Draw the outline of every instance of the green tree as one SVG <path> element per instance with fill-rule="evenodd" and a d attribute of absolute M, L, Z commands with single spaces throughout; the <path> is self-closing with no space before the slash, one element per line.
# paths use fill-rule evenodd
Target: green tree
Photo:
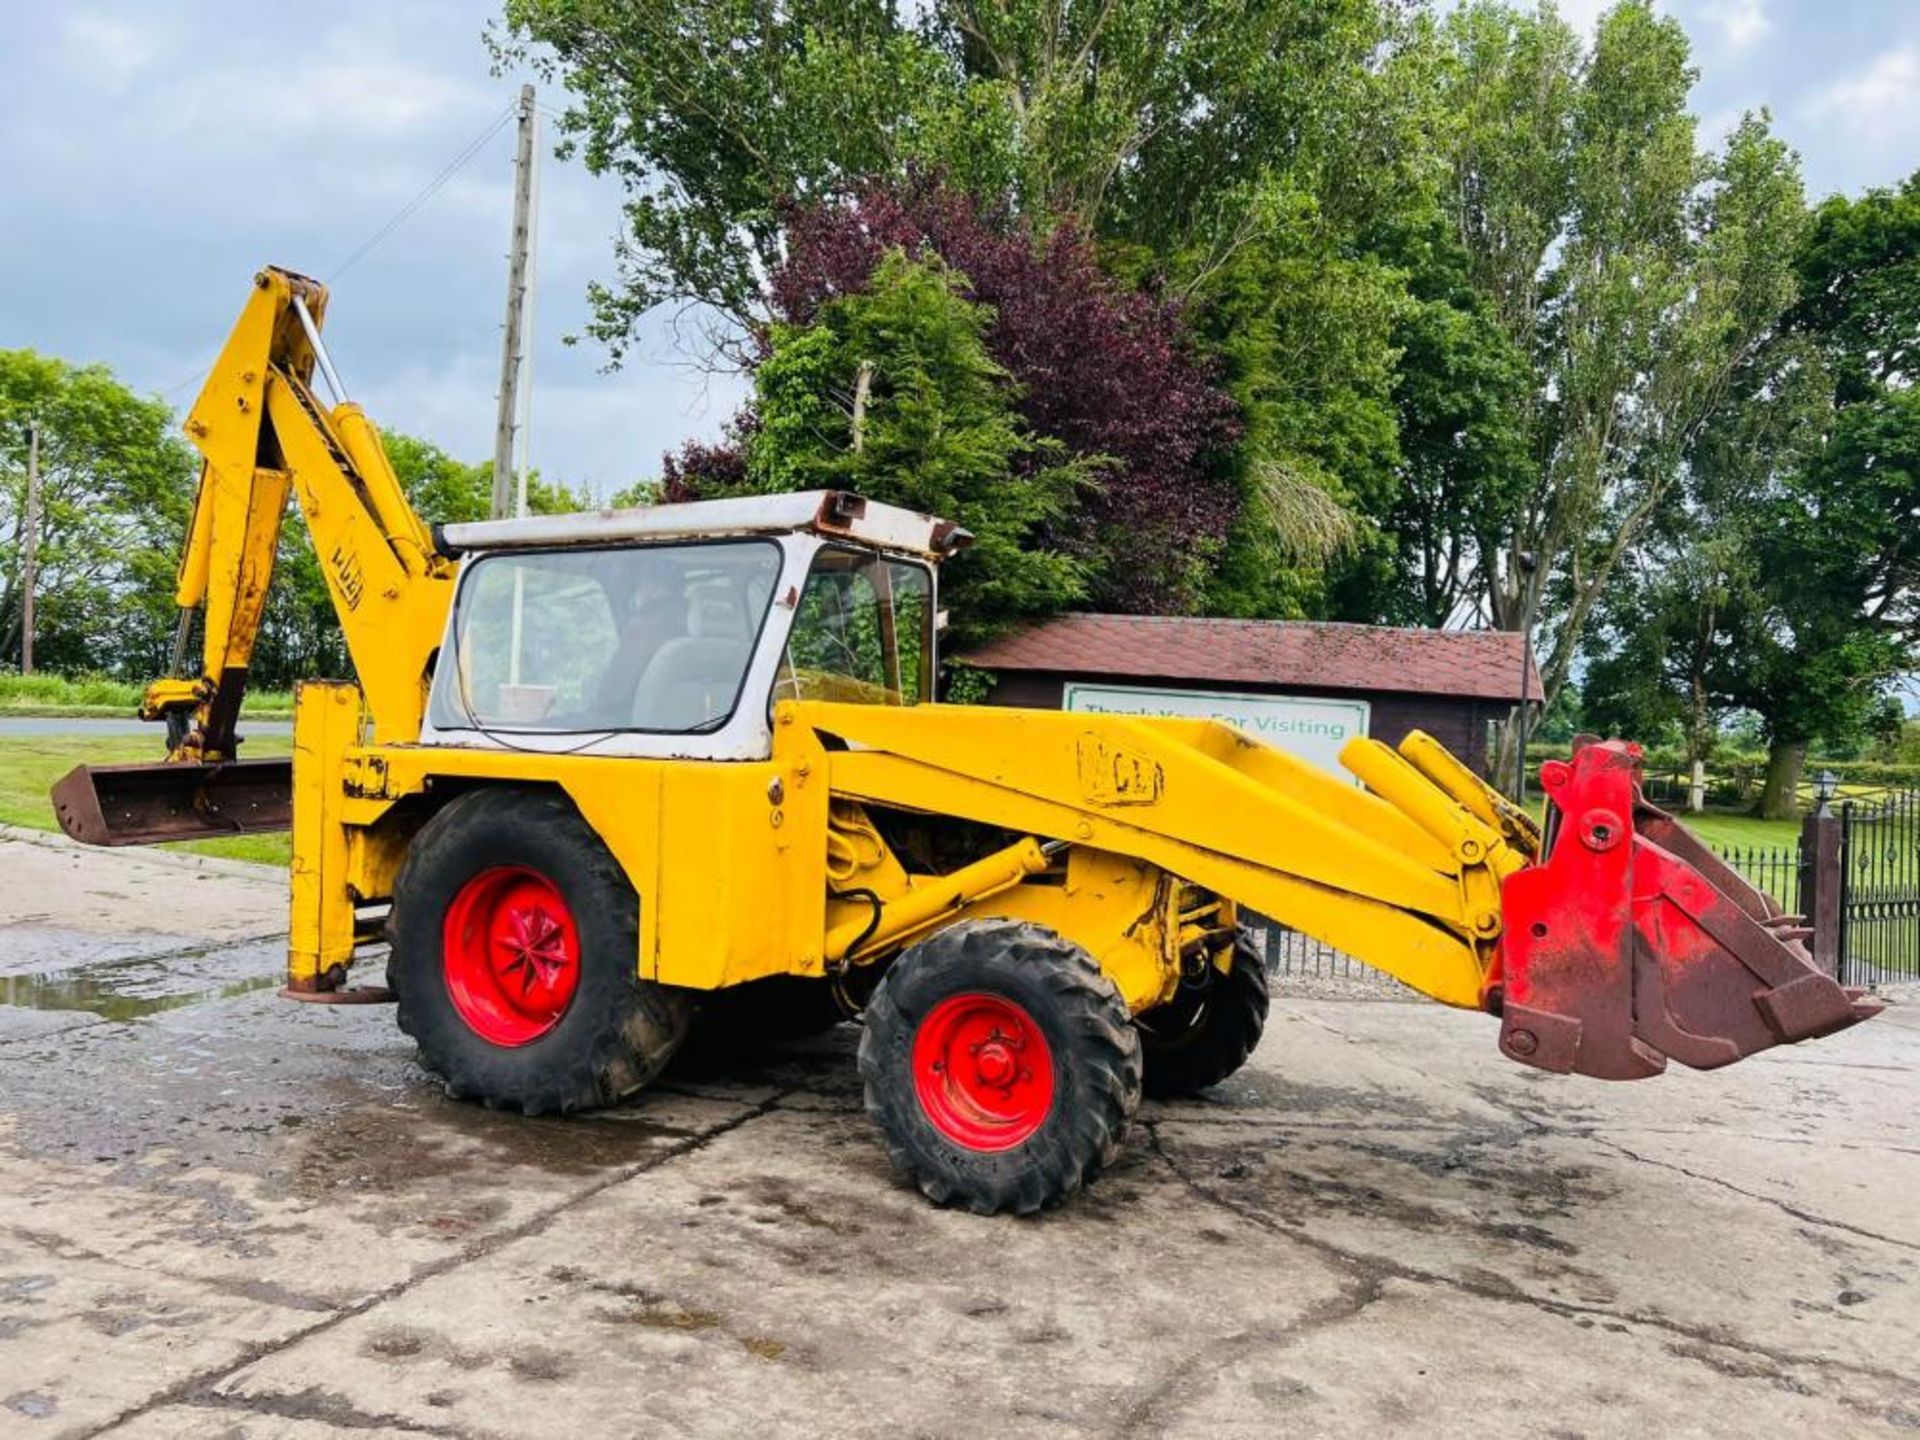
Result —
<path fill-rule="evenodd" d="M 173 617 L 170 594 L 196 473 L 194 455 L 176 434 L 166 406 L 133 394 L 102 365 L 75 366 L 28 350 L 0 350 L 0 657 L 18 660 L 21 636 L 21 545 L 26 499 L 27 422 L 39 421 L 41 508 L 36 595 L 36 665 L 63 670 L 155 669 L 166 658 Z"/>
<path fill-rule="evenodd" d="M 1400 455 L 1393 404 L 1394 327 L 1406 303 L 1400 274 L 1374 259 L 1340 254 L 1325 218 L 1309 196 L 1295 195 L 1294 213 L 1217 264 L 1202 252 L 1187 259 L 1208 268 L 1192 282 L 1193 326 L 1200 347 L 1220 360 L 1227 388 L 1241 408 L 1243 434 L 1234 463 L 1241 510 L 1207 593 L 1207 608 L 1217 614 L 1278 617 L 1325 612 L 1329 569 L 1341 558 L 1371 551 L 1378 534 L 1366 517 L 1381 515 L 1393 501 Z"/>
<path fill-rule="evenodd" d="M 1747 703 L 1763 717 L 1770 752 L 1762 813 L 1788 815 L 1811 741 L 1850 746 L 1898 722 L 1895 683 L 1916 668 L 1916 645 L 1920 645 L 1920 393 L 1892 389 L 1838 410 L 1827 442 L 1767 505 L 1756 547 L 1764 582 L 1764 609 L 1745 631 L 1740 673 Z"/>
<path fill-rule="evenodd" d="M 1493 300 L 1474 290 L 1467 273 L 1467 252 L 1437 213 L 1386 235 L 1382 252 L 1404 267 L 1409 295 L 1397 314 L 1392 339 L 1399 355 L 1393 382 L 1399 449 L 1396 483 L 1379 521 L 1389 550 L 1387 571 L 1344 607 L 1353 617 L 1443 628 L 1474 608 L 1484 590 L 1483 563 L 1498 552 L 1519 516 L 1534 472 L 1528 425 L 1532 398 L 1527 358 L 1494 319 Z"/>
<path fill-rule="evenodd" d="M 1894 686 L 1913 667 L 1920 628 L 1920 408 L 1904 378 L 1920 327 L 1920 272 L 1913 261 L 1919 225 L 1908 188 L 1820 206 L 1794 260 L 1801 294 L 1782 326 L 1736 368 L 1726 403 L 1696 432 L 1681 494 L 1665 508 L 1625 569 L 1636 578 L 1603 606 L 1603 638 L 1588 674 L 1588 707 L 1598 713 L 1684 716 L 1699 753 L 1706 709 L 1757 715 L 1769 757 L 1761 809 L 1771 816 L 1789 815 L 1810 746 L 1850 751 L 1895 719 Z"/>
<path fill-rule="evenodd" d="M 609 6 L 594 0 L 508 0 L 499 53 L 532 60 L 573 92 L 564 131 L 594 170 L 619 176 L 630 197 L 613 279 L 595 291 L 595 333 L 618 353 L 647 309 L 671 301 L 720 318 L 713 348 L 752 369 L 769 319 L 764 286 L 785 259 L 786 221 L 826 195 L 930 172 L 988 204 L 1005 204 L 1041 242 L 1069 215 L 1118 272 L 1188 303 L 1203 346 L 1234 375 L 1250 438 L 1230 464 L 1242 514 L 1223 555 L 1213 543 L 1192 546 L 1180 603 L 1263 616 L 1323 611 L 1351 603 L 1333 589 L 1346 571 L 1378 581 L 1391 553 L 1373 525 L 1396 487 L 1392 325 L 1404 293 L 1397 273 L 1366 255 L 1358 234 L 1432 186 L 1434 85 L 1398 6 L 1367 0 L 1108 0 L 1089 6 L 1050 0 L 938 0 L 930 6 L 814 0 L 795 6 L 724 0 L 676 6 Z"/>
<path fill-rule="evenodd" d="M 1632 735 L 1650 744 L 1677 740 L 1689 762 L 1709 760 L 1720 737 L 1722 718 L 1736 702 L 1729 694 L 1737 674 L 1733 648 L 1747 628 L 1757 595 L 1754 559 L 1741 526 L 1701 528 L 1678 521 L 1657 545 L 1644 546 L 1620 566 L 1614 586 L 1597 607 L 1597 623 L 1589 640 L 1590 661 L 1582 688 L 1582 715 L 1606 733 Z"/>
<path fill-rule="evenodd" d="M 953 610 L 956 641 L 979 638 L 1017 618 L 1059 609 L 1081 594 L 1085 578 L 1074 560 L 1034 542 L 1036 534 L 1065 513 L 1076 486 L 1086 481 L 1093 466 L 1028 433 L 1018 419 L 1010 377 L 989 355 L 985 340 L 992 313 L 966 297 L 961 277 L 935 261 L 913 261 L 896 251 L 883 260 L 867 290 L 828 302 L 810 326 L 774 328 L 770 352 L 755 374 L 759 428 L 747 446 L 747 485 L 756 492 L 846 487 L 879 500 L 954 519 L 973 533 L 975 542 L 946 567 L 943 584 Z"/>
<path fill-rule="evenodd" d="M 1293 190 L 1315 194 L 1330 213 L 1345 218 L 1368 211 L 1403 180 L 1408 159 L 1425 153 L 1410 140 L 1399 77 L 1387 78 L 1380 62 L 1396 40 L 1396 8 L 1369 0 L 1106 0 L 1096 5 L 1049 0 L 946 0 L 927 9 L 923 31 L 960 72 L 976 105 L 999 113 L 1010 142 L 1004 184 L 1029 211 L 1071 213 L 1105 237 L 1141 245 L 1162 256 L 1187 255 L 1189 279 L 1200 278 L 1267 232 Z"/>
<path fill-rule="evenodd" d="M 1879 763 L 1920 767 L 1920 720 L 1908 716 L 1902 718 L 1899 725 L 1877 741 L 1868 757 Z"/>
<path fill-rule="evenodd" d="M 1035 217 L 1073 213 L 1104 239 L 1138 242 L 1160 256 L 1196 251 L 1198 277 L 1261 234 L 1284 176 L 1350 212 L 1399 182 L 1406 156 L 1422 155 L 1378 57 L 1392 37 L 1391 9 L 1369 0 L 1107 0 L 1096 7 L 1051 0 L 941 0 L 924 8 L 877 0 L 701 0 L 679 5 L 607 5 L 598 0 L 507 0 L 495 54 L 531 63 L 572 93 L 562 135 L 595 173 L 616 175 L 629 196 L 613 280 L 594 289 L 595 333 L 619 352 L 642 314 L 665 301 L 707 306 L 741 335 L 766 320 L 760 283 L 780 262 L 782 212 L 860 181 L 930 168 L 980 197 L 1006 197 Z"/>
<path fill-rule="evenodd" d="M 1797 262 L 1801 294 L 1792 316 L 1797 332 L 1815 338 L 1835 377 L 1837 400 L 1844 405 L 1874 396 L 1891 384 L 1911 385 L 1920 363 L 1920 171 L 1897 190 L 1876 189 L 1857 199 L 1835 196 L 1817 208 Z"/>
<path fill-rule="evenodd" d="M 1742 365 L 1766 345 L 1796 291 L 1791 259 L 1806 217 L 1797 159 L 1755 115 L 1742 121 L 1717 157 L 1699 153 L 1686 101 L 1693 78 L 1684 31 L 1643 0 L 1621 0 L 1602 18 L 1589 54 L 1550 8 L 1533 14 L 1481 0 L 1448 17 L 1442 86 L 1450 176 L 1444 202 L 1467 251 L 1472 283 L 1532 371 L 1527 421 L 1535 469 L 1513 523 L 1476 560 L 1486 615 L 1498 628 L 1535 630 L 1544 652 L 1543 675 L 1550 701 L 1567 682 L 1598 602 L 1686 477 L 1689 450 L 1727 398 Z"/>
<path fill-rule="evenodd" d="M 563 153 L 577 152 L 592 173 L 616 176 L 626 191 L 626 230 L 616 249 L 614 278 L 593 288 L 594 331 L 619 357 L 641 315 L 665 301 L 707 306 L 731 326 L 730 345 L 765 318 L 760 283 L 779 261 L 783 208 L 831 193 L 850 178 L 895 171 L 919 158 L 964 171 L 970 154 L 987 174 L 1005 174 L 1006 113 L 967 90 L 964 78 L 885 0 L 805 0 L 776 6 L 764 0 L 694 0 L 681 4 L 608 5 L 598 0 L 506 0 L 504 29 L 492 37 L 497 56 L 530 62 L 549 77 L 563 80 L 575 102 L 560 123 Z"/>
<path fill-rule="evenodd" d="M 1745 535 L 1757 583 L 1729 638 L 1727 700 L 1759 713 L 1769 752 L 1763 811 L 1788 815 L 1810 745 L 1851 748 L 1898 719 L 1894 691 L 1901 676 L 1912 672 L 1920 642 L 1920 401 L 1909 386 L 1920 335 L 1920 188 L 1912 179 L 1899 190 L 1828 200 L 1817 210 L 1794 259 L 1800 294 L 1786 325 L 1741 377 L 1726 422 L 1708 428 L 1695 462 L 1706 504 L 1728 529 Z"/>

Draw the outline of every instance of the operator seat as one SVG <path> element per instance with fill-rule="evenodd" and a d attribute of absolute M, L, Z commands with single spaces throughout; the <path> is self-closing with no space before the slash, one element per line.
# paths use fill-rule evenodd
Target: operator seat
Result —
<path fill-rule="evenodd" d="M 688 614 L 688 635 L 664 642 L 649 662 L 635 688 L 631 719 L 635 729 L 680 732 L 695 730 L 726 716 L 732 709 L 751 656 L 751 643 L 739 605 L 726 597 L 713 596 L 693 599 Z"/>

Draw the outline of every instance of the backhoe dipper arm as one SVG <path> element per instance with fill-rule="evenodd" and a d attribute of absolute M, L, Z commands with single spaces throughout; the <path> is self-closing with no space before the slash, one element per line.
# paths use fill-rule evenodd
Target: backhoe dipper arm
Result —
<path fill-rule="evenodd" d="M 87 767 L 62 781 L 54 794 L 56 812 L 69 833 L 96 843 L 145 843 L 200 834 L 286 828 L 290 806 L 291 774 L 286 761 L 238 762 L 235 727 L 270 586 L 289 494 L 298 499 L 353 661 L 376 742 L 418 738 L 430 668 L 451 596 L 453 566 L 435 551 L 427 528 L 408 504 L 373 423 L 342 392 L 319 335 L 328 297 L 323 285 L 289 271 L 270 267 L 256 275 L 253 289 L 184 425 L 204 461 L 175 593 L 182 612 L 180 662 L 195 611 L 203 620 L 198 674 L 158 680 L 145 692 L 141 717 L 169 723 L 169 765 Z M 308 386 L 317 370 L 336 402 L 325 408 Z"/>

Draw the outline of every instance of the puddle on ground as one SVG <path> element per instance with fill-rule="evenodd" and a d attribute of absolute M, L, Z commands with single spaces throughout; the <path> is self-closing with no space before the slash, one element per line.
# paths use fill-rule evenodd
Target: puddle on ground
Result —
<path fill-rule="evenodd" d="M 207 976 L 182 973 L 176 957 L 141 957 L 130 960 L 36 974 L 0 977 L 0 1004 L 36 1010 L 89 1012 L 108 1020 L 128 1020 L 208 1001 L 231 998 L 281 983 L 277 972 L 182 990 L 182 982 L 205 982 Z"/>

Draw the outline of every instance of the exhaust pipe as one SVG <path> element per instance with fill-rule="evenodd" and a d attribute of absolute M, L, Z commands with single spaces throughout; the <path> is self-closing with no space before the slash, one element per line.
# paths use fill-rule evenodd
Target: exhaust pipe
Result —
<path fill-rule="evenodd" d="M 1639 749 L 1616 740 L 1578 745 L 1570 762 L 1548 761 L 1540 778 L 1556 814 L 1545 859 L 1507 877 L 1502 887 L 1503 935 L 1489 982 L 1489 1006 L 1501 1015 L 1500 1049 L 1512 1059 L 1543 1069 L 1607 1079 L 1644 1079 L 1663 1071 L 1669 1058 L 1696 1069 L 1714 1069 L 1779 1044 L 1825 1035 L 1870 1018 L 1884 1007 L 1814 967 L 1800 922 L 1734 872 L 1673 817 L 1644 800 L 1638 783 Z"/>

